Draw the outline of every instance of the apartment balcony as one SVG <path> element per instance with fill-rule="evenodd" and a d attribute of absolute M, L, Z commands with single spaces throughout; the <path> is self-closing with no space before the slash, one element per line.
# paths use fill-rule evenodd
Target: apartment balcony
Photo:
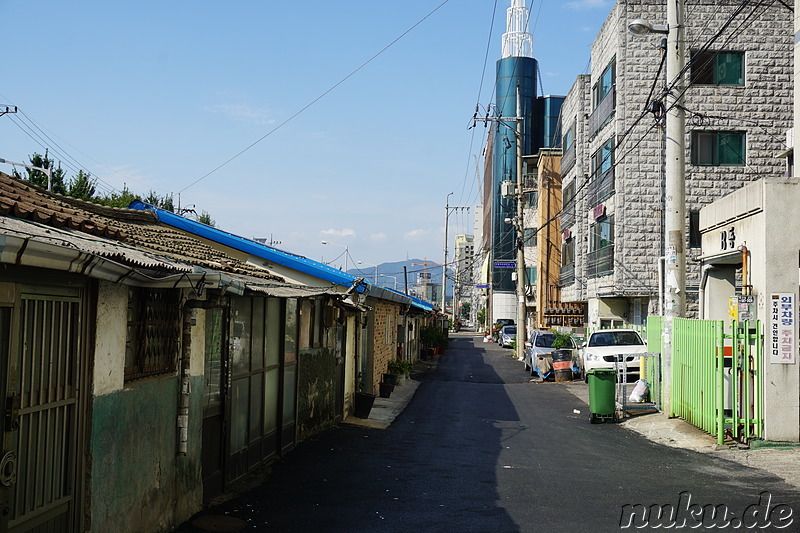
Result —
<path fill-rule="evenodd" d="M 587 256 L 587 277 L 597 277 L 613 273 L 614 267 L 614 246 L 607 246 L 588 253 Z"/>
<path fill-rule="evenodd" d="M 576 160 L 576 146 L 577 142 L 573 141 L 569 148 L 566 149 L 563 153 L 561 161 L 561 172 L 562 176 L 567 174 L 571 170 L 575 164 Z"/>
<path fill-rule="evenodd" d="M 604 200 L 610 197 L 615 192 L 615 168 L 613 166 L 589 183 L 587 194 L 587 207 L 594 208 Z"/>
<path fill-rule="evenodd" d="M 612 86 L 611 90 L 606 95 L 603 99 L 597 106 L 593 112 L 589 117 L 588 123 L 589 133 L 589 139 L 594 138 L 597 134 L 609 121 L 615 110 L 615 87 Z"/>
<path fill-rule="evenodd" d="M 563 287 L 575 281 L 575 264 L 573 263 L 561 267 L 560 272 L 559 282 L 559 286 Z"/>

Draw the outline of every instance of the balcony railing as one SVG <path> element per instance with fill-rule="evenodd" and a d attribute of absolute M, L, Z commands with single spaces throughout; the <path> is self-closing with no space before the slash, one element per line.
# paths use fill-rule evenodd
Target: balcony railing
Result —
<path fill-rule="evenodd" d="M 573 141 L 571 145 L 563 152 L 561 163 L 561 172 L 562 176 L 567 174 L 572 168 L 575 164 L 576 160 L 576 142 Z"/>
<path fill-rule="evenodd" d="M 589 117 L 588 123 L 589 133 L 589 139 L 593 138 L 608 122 L 615 109 L 615 87 L 612 86 L 611 90 L 606 95 Z"/>
<path fill-rule="evenodd" d="M 559 285 L 563 287 L 575 281 L 575 264 L 573 263 L 568 265 L 562 266 L 560 270 Z"/>
<path fill-rule="evenodd" d="M 588 208 L 595 208 L 599 203 L 608 198 L 615 192 L 615 171 L 613 166 L 589 183 L 587 194 Z"/>
<path fill-rule="evenodd" d="M 587 277 L 596 277 L 613 273 L 614 267 L 614 253 L 613 246 L 607 246 L 588 253 L 587 256 Z"/>

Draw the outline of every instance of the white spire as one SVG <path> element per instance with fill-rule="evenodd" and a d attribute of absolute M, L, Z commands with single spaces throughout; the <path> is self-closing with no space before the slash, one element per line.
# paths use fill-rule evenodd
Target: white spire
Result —
<path fill-rule="evenodd" d="M 511 6 L 507 10 L 507 32 L 503 34 L 502 41 L 502 58 L 513 57 L 533 57 L 533 40 L 532 35 L 528 33 L 527 28 L 529 17 L 529 11 L 525 4 L 525 0 L 511 0 Z"/>

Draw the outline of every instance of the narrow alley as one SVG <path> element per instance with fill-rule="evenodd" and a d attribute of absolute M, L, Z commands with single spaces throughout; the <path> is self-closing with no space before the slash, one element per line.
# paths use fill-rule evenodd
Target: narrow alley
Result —
<path fill-rule="evenodd" d="M 508 350 L 481 341 L 480 337 L 467 332 L 451 335 L 450 347 L 430 373 L 416 376 L 420 382 L 408 406 L 385 431 L 343 423 L 300 445 L 296 451 L 274 465 L 264 484 L 202 513 L 176 531 L 183 533 L 203 531 L 333 531 L 341 532 L 394 531 L 616 531 L 627 522 L 632 528 L 641 523 L 626 510 L 654 505 L 688 509 L 710 505 L 717 507 L 717 516 L 698 511 L 705 524 L 728 530 L 741 529 L 750 523 L 776 526 L 788 507 L 789 519 L 800 507 L 800 493 L 775 476 L 709 455 L 660 445 L 616 424 L 589 424 L 587 405 L 560 383 L 534 383 Z M 655 515 L 639 515 L 648 528 L 658 526 Z M 771 517 L 760 499 L 765 491 L 770 498 Z M 726 515 L 719 515 L 720 504 L 726 507 Z M 231 529 L 209 525 L 226 523 Z"/>

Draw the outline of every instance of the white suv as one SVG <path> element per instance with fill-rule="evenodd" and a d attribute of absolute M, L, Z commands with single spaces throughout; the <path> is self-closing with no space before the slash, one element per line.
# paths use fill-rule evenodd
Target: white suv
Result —
<path fill-rule="evenodd" d="M 626 362 L 628 370 L 638 373 L 640 365 L 640 354 L 647 352 L 647 347 L 637 332 L 632 329 L 602 329 L 592 333 L 582 351 L 582 367 L 581 372 L 585 380 L 587 371 L 599 368 L 611 369 L 615 368 L 615 362 Z"/>

